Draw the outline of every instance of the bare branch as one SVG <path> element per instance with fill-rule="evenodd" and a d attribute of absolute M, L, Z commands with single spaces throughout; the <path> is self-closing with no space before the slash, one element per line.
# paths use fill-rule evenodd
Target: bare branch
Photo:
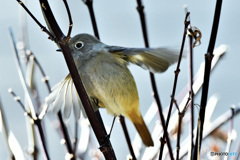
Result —
<path fill-rule="evenodd" d="M 196 143 L 197 147 L 195 147 L 194 153 L 194 157 L 192 158 L 196 159 L 199 154 L 200 154 L 202 138 L 204 122 L 206 105 L 208 96 L 209 83 L 211 67 L 212 60 L 214 55 L 213 56 L 213 51 L 215 46 L 215 42 L 216 40 L 219 22 L 222 4 L 222 0 L 218 0 L 216 3 L 215 13 L 213 22 L 212 31 L 211 35 L 207 52 L 205 55 L 205 63 L 204 80 L 202 93 L 200 109 L 199 116 L 198 130 L 197 134 Z"/>
<path fill-rule="evenodd" d="M 165 120 L 163 115 L 162 108 L 159 95 L 157 89 L 157 87 L 154 74 L 150 72 L 150 77 L 153 93 L 153 95 L 158 107 L 160 118 L 162 125 L 164 133 L 165 133 L 167 146 L 168 146 L 170 158 L 174 160 L 172 150 L 170 142 L 167 131 L 167 128 L 165 126 Z M 147 35 L 146 23 L 144 11 L 144 7 L 141 0 L 137 0 L 137 10 L 139 13 L 142 29 L 143 36 L 146 48 L 149 48 L 148 36 Z M 161 144 L 162 144 L 166 143 L 162 141 L 166 141 L 163 139 L 162 138 Z"/>
<path fill-rule="evenodd" d="M 119 118 L 119 120 L 123 129 L 124 133 L 127 143 L 130 153 L 132 157 L 130 157 L 134 160 L 136 160 L 136 157 L 134 151 L 132 147 L 131 142 L 127 129 L 125 121 L 125 118 L 124 117 L 120 115 Z"/>
<path fill-rule="evenodd" d="M 68 0 L 63 0 L 64 4 L 66 8 L 69 20 L 69 29 L 67 35 L 67 43 L 70 38 L 71 33 L 73 25 L 72 19 L 69 7 L 67 1 Z"/>
<path fill-rule="evenodd" d="M 184 47 L 186 34 L 187 28 L 190 23 L 190 21 L 188 21 L 190 13 L 188 12 L 187 11 L 184 22 L 185 26 L 184 27 L 184 31 L 183 35 L 181 48 L 179 58 L 175 72 L 175 76 L 174 81 L 173 88 L 171 96 L 171 100 L 168 113 L 166 123 L 166 130 L 167 130 L 169 122 L 172 109 L 173 105 L 173 100 L 175 99 L 175 95 L 177 84 L 178 77 L 180 70 L 180 65 L 183 53 L 183 49 Z M 160 147 L 160 150 L 159 159 L 162 159 L 162 156 L 164 147 L 164 143 L 162 143 Z M 165 139 L 166 135 L 165 131 L 162 138 Z"/>
<path fill-rule="evenodd" d="M 28 9 L 23 3 L 21 0 L 17 0 L 18 2 L 25 10 L 37 24 L 41 29 L 42 31 L 48 34 L 50 39 L 55 41 L 55 39 L 53 35 L 46 29 L 47 28 L 43 26 L 35 17 Z"/>
<path fill-rule="evenodd" d="M 99 39 L 100 39 L 97 25 L 94 12 L 93 7 L 93 0 L 83 0 L 83 2 L 87 5 L 91 19 L 93 29 L 94 33 L 95 36 Z"/>

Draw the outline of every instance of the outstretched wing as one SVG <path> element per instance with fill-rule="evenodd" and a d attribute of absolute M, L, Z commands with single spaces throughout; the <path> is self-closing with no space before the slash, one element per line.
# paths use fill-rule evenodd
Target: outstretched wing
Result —
<path fill-rule="evenodd" d="M 117 54 L 122 58 L 128 61 L 152 72 L 164 72 L 167 68 L 178 60 L 178 51 L 172 49 L 164 48 L 128 48 L 113 46 L 108 46 L 107 48 L 108 52 L 112 53 L 113 54 Z"/>
<path fill-rule="evenodd" d="M 66 78 L 53 87 L 52 91 L 48 97 L 46 97 L 45 102 L 46 100 L 46 104 L 51 106 L 54 113 L 57 113 L 62 107 L 63 109 L 63 114 L 64 118 L 69 118 L 72 109 L 73 107 L 75 119 L 78 120 L 80 117 L 81 113 L 86 119 L 86 114 L 84 110 L 80 99 L 76 90 L 75 86 L 71 77 L 70 74 L 66 77 Z"/>

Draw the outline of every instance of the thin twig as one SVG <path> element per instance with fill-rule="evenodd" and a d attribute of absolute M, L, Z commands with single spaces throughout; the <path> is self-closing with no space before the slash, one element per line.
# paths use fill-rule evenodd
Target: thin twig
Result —
<path fill-rule="evenodd" d="M 136 157 L 134 151 L 132 147 L 131 142 L 127 129 L 125 121 L 125 118 L 124 117 L 120 115 L 119 118 L 119 120 L 123 129 L 124 133 L 128 146 L 129 150 L 133 160 L 136 160 Z"/>
<path fill-rule="evenodd" d="M 189 93 L 191 101 L 189 105 L 190 105 L 190 118 L 189 129 L 190 141 L 189 145 L 190 145 L 188 153 L 188 159 L 192 159 L 193 144 L 193 140 L 194 134 L 193 136 L 194 124 L 194 106 L 193 108 L 194 100 L 193 83 L 193 50 L 192 43 L 193 39 L 192 36 L 188 36 L 189 40 L 189 47 L 188 62 L 189 68 L 188 66 L 189 70 L 189 78 L 188 82 L 189 86 Z"/>
<path fill-rule="evenodd" d="M 203 80 L 204 62 L 202 62 L 194 78 L 194 82 L 193 87 L 194 92 L 192 93 L 196 94 L 198 93 L 203 83 Z M 226 52 L 227 50 L 227 46 L 225 45 L 221 45 L 214 50 L 214 55 L 215 55 L 212 62 L 212 72 L 214 68 L 215 68 L 219 61 Z M 189 97 L 189 93 L 188 86 L 187 84 L 180 93 L 176 97 L 177 102 L 179 102 L 181 110 L 185 107 L 184 106 L 182 102 L 186 102 Z M 156 115 L 158 113 L 156 104 L 153 102 L 146 114 L 145 113 L 144 118 L 148 118 L 146 120 L 146 123 L 149 123 Z M 150 149 L 159 148 L 160 144 L 156 144 L 153 148 L 147 148 L 144 153 L 143 157 L 145 158 L 145 156 L 150 158 L 151 159 L 156 155 L 158 154 L 156 150 L 152 151 Z M 154 135 L 156 130 L 158 135 L 162 134 L 163 130 L 159 131 L 159 127 L 163 127 L 157 123 L 154 128 L 152 134 Z M 182 155 L 183 152 L 186 153 L 188 152 L 189 146 L 187 145 L 188 147 L 182 147 L 180 154 Z M 176 119 L 171 119 L 172 122 L 169 123 L 174 124 L 178 123 Z M 178 112 L 176 112 L 171 116 L 173 117 L 177 117 Z M 166 108 L 163 113 L 167 113 L 169 107 L 166 107 Z M 141 151 L 140 150 L 140 148 L 136 148 L 137 152 Z M 185 144 L 189 144 L 190 142 L 191 141 L 187 141 Z M 176 153 L 175 149 L 172 153 Z M 171 128 L 169 128 L 169 131 L 173 129 Z M 175 108 L 176 107 L 172 108 L 175 109 Z M 186 139 L 189 140 L 189 138 Z M 184 141 L 185 143 L 186 141 L 186 140 Z"/>
<path fill-rule="evenodd" d="M 33 123 L 34 120 L 30 112 L 28 112 L 25 108 L 25 107 L 20 99 L 20 97 L 16 95 L 14 91 L 11 89 L 8 90 L 8 91 L 13 97 L 16 102 L 18 102 L 18 103 L 23 110 L 24 111 L 24 115 L 29 117 Z"/>
<path fill-rule="evenodd" d="M 153 93 L 153 95 L 158 107 L 160 118 L 162 124 L 163 130 L 166 136 L 166 142 L 169 150 L 169 154 L 171 159 L 174 159 L 173 156 L 172 150 L 169 138 L 166 127 L 165 126 L 165 121 L 162 110 L 162 107 L 158 91 L 157 92 L 157 87 L 155 79 L 154 74 L 150 72 L 150 77 Z M 148 36 L 147 35 L 146 23 L 144 11 L 144 7 L 141 0 L 137 0 L 137 10 L 139 14 L 141 23 L 143 36 L 146 48 L 149 48 Z M 163 138 L 162 140 L 161 143 L 165 143 Z"/>
<path fill-rule="evenodd" d="M 232 116 L 232 110 L 231 112 L 230 110 L 226 112 L 221 115 L 211 123 L 211 127 L 210 128 L 206 128 L 203 132 L 204 132 L 203 135 L 203 139 L 207 138 L 212 133 L 217 129 L 219 128 L 230 120 L 231 120 Z M 180 145 L 184 146 L 184 149 L 181 150 L 180 160 L 184 155 L 186 155 L 188 151 L 188 145 L 185 144 L 189 144 L 189 140 L 188 138 Z M 238 106 L 234 108 L 234 114 L 235 112 L 234 116 L 237 116 L 240 112 L 240 107 Z M 194 133 L 196 136 L 196 132 L 197 128 L 196 127 Z"/>
<path fill-rule="evenodd" d="M 69 20 L 69 29 L 67 35 L 67 41 L 66 39 L 67 43 L 70 38 L 71 33 L 73 25 L 71 14 L 68 4 L 66 0 L 63 0 L 64 4 L 66 8 Z"/>
<path fill-rule="evenodd" d="M 32 104 L 35 102 L 33 97 L 32 96 L 30 89 L 27 85 L 24 76 L 25 78 L 22 67 L 20 63 L 20 60 L 17 48 L 16 49 L 16 44 L 14 38 L 13 33 L 10 27 L 9 32 L 11 40 L 11 44 L 12 44 L 15 56 L 16 63 L 18 72 L 22 86 L 26 95 L 26 97 L 28 101 L 30 108 L 31 114 L 33 115 L 31 115 L 33 119 L 37 119 L 35 111 L 34 106 L 37 106 Z"/>
<path fill-rule="evenodd" d="M 176 160 L 179 160 L 180 144 L 180 138 L 182 126 L 181 127 L 182 123 L 182 119 L 184 115 L 183 113 L 179 112 L 178 121 L 178 126 L 177 141 L 177 145 L 176 149 L 177 147 L 176 152 L 177 152 L 176 155 Z"/>
<path fill-rule="evenodd" d="M 97 25 L 95 16 L 93 8 L 93 0 L 83 0 L 83 2 L 87 5 L 91 19 L 93 29 L 95 37 L 98 37 L 96 38 L 100 39 Z"/>
<path fill-rule="evenodd" d="M 167 130 L 169 122 L 172 109 L 173 103 L 174 97 L 175 99 L 175 94 L 176 90 L 178 77 L 180 70 L 180 65 L 183 53 L 183 49 L 184 47 L 186 34 L 187 28 L 190 23 L 188 20 L 188 16 L 191 14 L 188 12 L 187 11 L 184 22 L 185 26 L 184 27 L 184 31 L 183 35 L 181 48 L 179 58 L 175 72 L 175 75 L 173 88 L 171 96 L 171 100 L 168 113 L 166 123 L 166 130 Z M 163 151 L 164 147 L 164 143 L 161 143 L 160 149 L 159 160 L 162 159 Z M 164 140 L 166 136 L 165 132 L 164 131 L 163 138 Z"/>
<path fill-rule="evenodd" d="M 196 159 L 200 154 L 202 138 L 204 122 L 206 105 L 207 101 L 209 85 L 210 74 L 211 68 L 211 64 L 214 54 L 213 56 L 213 52 L 215 44 L 218 28 L 221 10 L 222 2 L 222 0 L 218 0 L 216 3 L 215 13 L 213 23 L 211 35 L 207 52 L 205 55 L 205 63 L 204 80 L 202 92 L 201 102 L 199 115 L 198 126 L 198 130 L 195 144 L 197 145 L 194 150 L 194 157 L 192 158 Z"/>
<path fill-rule="evenodd" d="M 25 10 L 37 24 L 41 29 L 42 31 L 48 34 L 50 39 L 55 41 L 55 39 L 53 35 L 46 29 L 46 27 L 41 24 L 35 17 L 28 9 L 21 0 L 17 0 L 17 1 Z"/>
<path fill-rule="evenodd" d="M 44 158 L 48 160 L 50 159 L 47 149 L 46 144 L 44 133 L 42 127 L 41 120 L 38 118 L 33 118 L 31 113 L 27 112 L 23 104 L 20 99 L 20 97 L 15 94 L 11 89 L 9 89 L 9 93 L 13 95 L 14 96 L 14 100 L 18 102 L 23 110 L 24 110 L 24 114 L 29 117 L 31 122 L 36 125 L 38 130 L 39 134 L 41 140 L 40 141 L 42 148 L 43 146 L 44 155 L 45 157 Z"/>
<path fill-rule="evenodd" d="M 175 99 L 173 102 L 177 108 L 178 110 L 178 126 L 177 139 L 176 154 L 176 160 L 179 160 L 180 144 L 180 138 L 182 127 L 182 120 L 186 112 L 188 107 L 189 107 L 189 103 L 191 100 L 190 96 L 192 95 L 189 95 L 189 97 L 185 105 L 183 110 L 181 112 L 176 101 Z"/>

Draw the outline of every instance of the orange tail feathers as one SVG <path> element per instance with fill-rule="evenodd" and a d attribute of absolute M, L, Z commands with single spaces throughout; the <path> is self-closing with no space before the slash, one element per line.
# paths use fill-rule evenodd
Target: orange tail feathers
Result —
<path fill-rule="evenodd" d="M 153 141 L 150 134 L 148 129 L 141 115 L 141 119 L 136 122 L 133 122 L 133 123 L 135 126 L 140 136 L 141 137 L 144 144 L 149 147 L 149 146 L 153 146 L 153 144 L 154 146 Z"/>
<path fill-rule="evenodd" d="M 129 113 L 127 117 L 132 121 L 138 132 L 144 144 L 149 147 L 149 146 L 153 146 L 154 145 L 153 141 L 151 137 L 151 135 L 145 123 L 141 114 L 139 115 L 136 114 L 136 112 L 131 112 L 131 113 L 130 115 Z"/>

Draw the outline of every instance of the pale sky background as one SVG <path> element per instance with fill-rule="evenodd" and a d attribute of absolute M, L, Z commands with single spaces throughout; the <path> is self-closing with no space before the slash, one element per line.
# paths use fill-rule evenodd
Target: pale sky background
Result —
<path fill-rule="evenodd" d="M 183 6 L 187 3 L 191 18 L 191 25 L 199 28 L 202 33 L 202 44 L 194 49 L 194 69 L 196 72 L 200 64 L 204 59 L 204 55 L 207 51 L 211 30 L 216 1 L 203 0 L 201 1 L 191 1 L 187 0 L 175 1 L 149 0 L 144 2 L 149 41 L 151 47 L 169 46 L 172 47 L 180 47 L 183 33 L 185 13 Z M 238 105 L 239 101 L 239 92 L 240 88 L 239 81 L 239 70 L 240 66 L 239 45 L 240 25 L 239 21 L 240 13 L 239 7 L 240 3 L 236 1 L 223 1 L 221 18 L 215 47 L 226 43 L 229 47 L 229 51 L 221 60 L 211 75 L 209 92 L 209 96 L 217 93 L 221 97 L 212 118 L 213 120 L 218 116 L 229 110 L 232 104 Z M 22 99 L 24 94 L 18 76 L 8 33 L 8 28 L 12 26 L 16 39 L 19 39 L 21 31 L 19 23 L 19 4 L 14 0 L 7 0 L 1 5 L 0 16 L 0 45 L 1 49 L 0 54 L 0 74 L 1 72 L 0 94 L 1 100 L 5 111 L 9 126 L 22 146 L 22 148 L 26 147 L 27 141 L 23 112 L 7 91 L 11 87 Z M 115 45 L 130 47 L 144 47 L 139 15 L 136 9 L 137 4 L 135 0 L 123 0 L 119 1 L 115 0 L 94 0 L 94 8 L 101 40 L 105 43 Z M 27 16 L 29 45 L 32 50 L 42 65 L 46 73 L 50 78 L 51 87 L 62 79 L 69 73 L 62 55 L 55 51 L 57 47 L 54 43 L 48 40 L 46 36 L 29 16 Z M 93 34 L 92 27 L 87 7 L 80 1 L 69 1 L 69 6 L 71 10 L 73 21 L 73 29 L 72 36 L 79 33 L 88 33 Z M 151 104 L 153 99 L 151 95 L 151 87 L 149 79 L 148 72 L 138 67 L 130 65 L 130 69 L 134 76 L 139 90 L 141 112 L 144 113 Z M 176 64 L 164 73 L 156 75 L 160 97 L 164 108 L 169 104 Z M 116 122 L 111 137 L 112 144 L 118 158 L 123 160 L 128 152 L 122 132 L 120 124 Z M 57 20 L 64 33 L 67 33 L 68 27 L 68 21 L 66 12 L 62 1 L 50 1 L 51 6 Z M 51 159 L 59 159 L 64 156 L 63 147 L 59 147 L 59 140 L 57 134 L 50 130 L 49 134 L 51 138 L 51 143 L 49 147 Z M 187 70 L 187 60 L 183 59 L 180 72 L 177 91 L 178 94 L 186 83 L 188 79 Z M 29 1 L 28 7 L 40 22 L 45 26 L 38 1 Z M 47 91 L 39 76 L 37 78 L 41 90 L 42 101 L 47 95 Z M 4 141 L 1 136 L 0 141 L 0 157 L 6 159 L 7 155 L 3 146 Z M 112 121 L 112 117 L 107 115 L 102 110 L 104 123 L 110 127 Z M 127 121 L 128 127 L 132 138 L 135 134 L 135 129 L 132 124 Z M 240 134 L 240 127 L 236 125 L 238 117 L 235 122 L 234 126 Z M 200 104 L 200 93 L 196 98 L 195 103 Z M 229 125 L 224 126 L 227 130 Z"/>

